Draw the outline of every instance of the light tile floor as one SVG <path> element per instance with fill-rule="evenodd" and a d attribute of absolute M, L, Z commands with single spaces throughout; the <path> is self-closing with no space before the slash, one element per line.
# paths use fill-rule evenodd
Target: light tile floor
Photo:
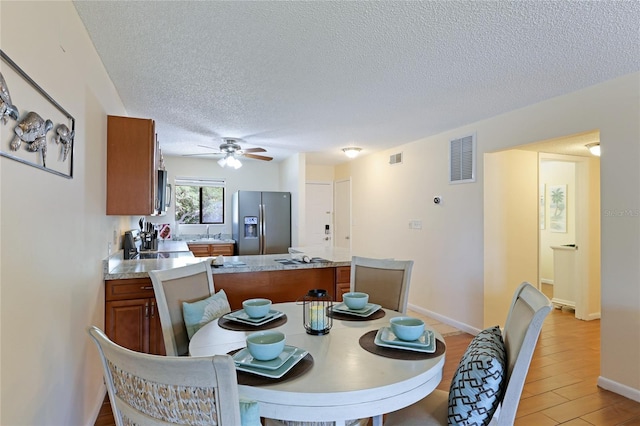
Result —
<path fill-rule="evenodd" d="M 443 337 L 450 336 L 463 333 L 463 331 L 434 319 L 412 310 L 408 310 L 407 313 L 409 316 L 416 317 L 421 319 L 428 325 L 440 333 Z"/>

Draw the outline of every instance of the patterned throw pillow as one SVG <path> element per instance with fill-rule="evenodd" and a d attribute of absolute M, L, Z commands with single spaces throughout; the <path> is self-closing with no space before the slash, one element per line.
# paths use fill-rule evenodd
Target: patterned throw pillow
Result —
<path fill-rule="evenodd" d="M 183 316 L 189 340 L 190 340 L 197 330 L 211 321 L 231 311 L 229 303 L 224 289 L 220 291 L 205 299 L 191 303 L 183 302 Z"/>
<path fill-rule="evenodd" d="M 496 326 L 481 331 L 470 343 L 463 356 L 451 382 L 448 404 L 448 425 L 488 425 L 501 399 L 506 376 L 506 352 L 500 328 Z"/>

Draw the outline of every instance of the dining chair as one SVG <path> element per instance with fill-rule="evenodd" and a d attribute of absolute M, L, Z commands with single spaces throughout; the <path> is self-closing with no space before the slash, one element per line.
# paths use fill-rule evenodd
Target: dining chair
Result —
<path fill-rule="evenodd" d="M 500 392 L 496 392 L 495 383 L 491 383 L 486 375 L 482 381 L 475 375 L 473 382 L 469 381 L 467 391 L 476 386 L 472 391 L 480 399 L 495 396 L 494 413 L 486 412 L 484 421 L 473 424 L 485 424 L 501 426 L 513 425 L 525 380 L 533 354 L 544 320 L 551 310 L 552 305 L 547 297 L 529 283 L 523 282 L 516 290 L 509 309 L 504 329 L 500 337 L 502 352 L 505 356 L 503 377 L 506 381 L 500 384 Z M 463 356 L 456 372 L 449 393 L 437 389 L 425 398 L 406 408 L 385 415 L 384 426 L 400 425 L 405 426 L 417 425 L 426 426 L 456 424 L 456 397 L 459 404 L 465 404 L 468 410 L 474 409 L 471 402 L 462 400 L 469 395 L 459 391 L 461 382 L 457 380 L 467 374 L 479 364 L 479 359 L 474 360 L 467 356 L 472 345 L 483 344 L 475 336 Z M 495 378 L 495 372 L 491 371 L 492 378 Z"/>
<path fill-rule="evenodd" d="M 230 355 L 218 355 L 207 357 L 180 357 L 152 355 L 129 350 L 114 343 L 98 327 L 92 326 L 86 330 L 97 345 L 103 367 L 103 372 L 116 425 L 202 425 L 235 426 L 243 424 L 242 420 L 235 365 Z M 259 424 L 259 418 L 255 418 L 248 424 Z"/>
<path fill-rule="evenodd" d="M 406 314 L 411 273 L 414 261 L 410 260 L 406 261 L 389 259 L 378 259 L 353 256 L 351 263 L 350 291 L 364 292 L 369 294 L 369 302 L 380 305 L 384 308 L 389 309 Z"/>
<path fill-rule="evenodd" d="M 209 260 L 194 264 L 165 270 L 148 271 L 152 282 L 165 345 L 166 355 L 171 356 L 181 356 L 188 355 L 189 338 L 183 315 L 183 302 L 192 302 L 206 298 L 214 294 L 214 284 Z"/>

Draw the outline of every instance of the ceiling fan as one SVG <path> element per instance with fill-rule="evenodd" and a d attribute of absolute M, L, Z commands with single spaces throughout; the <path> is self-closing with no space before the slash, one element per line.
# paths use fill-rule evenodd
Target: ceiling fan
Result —
<path fill-rule="evenodd" d="M 217 163 L 222 167 L 229 166 L 237 169 L 242 166 L 242 164 L 237 157 L 243 156 L 249 158 L 265 161 L 270 161 L 274 158 L 266 156 L 253 154 L 257 152 L 266 152 L 266 149 L 260 147 L 244 149 L 240 146 L 240 140 L 232 138 L 222 138 L 223 142 L 217 151 L 210 154 L 195 154 L 187 155 L 185 156 L 214 155 L 224 155 Z M 212 146 L 199 145 L 198 146 L 209 149 L 216 150 Z"/>

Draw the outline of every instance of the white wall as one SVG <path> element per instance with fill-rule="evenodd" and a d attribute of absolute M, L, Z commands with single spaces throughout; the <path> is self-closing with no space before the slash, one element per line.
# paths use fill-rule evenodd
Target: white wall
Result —
<path fill-rule="evenodd" d="M 449 185 L 447 181 L 448 140 L 477 131 L 478 160 L 487 152 L 493 152 L 520 145 L 599 129 L 603 153 L 601 158 L 602 224 L 602 363 L 600 384 L 640 400 L 640 335 L 637 330 L 640 319 L 640 192 L 637 188 L 640 183 L 640 128 L 637 123 L 640 112 L 640 73 L 635 73 L 576 92 L 392 149 L 362 157 L 336 168 L 336 176 L 352 175 L 353 223 L 353 253 L 357 255 L 415 259 L 409 303 L 423 310 L 472 328 L 481 328 L 483 324 L 484 258 L 493 254 L 483 252 L 483 161 L 478 161 L 478 182 L 469 184 Z M 404 164 L 393 166 L 387 165 L 388 155 L 404 151 Z M 408 230 L 408 220 L 422 220 L 422 230 Z M 434 195 L 442 196 L 443 203 L 434 206 L 432 199 Z"/>
<path fill-rule="evenodd" d="M 291 192 L 292 197 L 291 201 L 292 233 L 292 246 L 299 246 L 304 244 L 304 232 L 299 231 L 305 228 L 305 182 L 301 177 L 305 176 L 306 172 L 306 157 L 304 153 L 300 153 L 291 156 L 280 164 L 280 184 L 281 190 Z"/>
<path fill-rule="evenodd" d="M 307 182 L 312 181 L 316 181 L 329 182 L 334 181 L 335 167 L 331 166 L 321 165 L 316 165 L 306 164 L 306 174 L 305 178 Z"/>
<path fill-rule="evenodd" d="M 1 393 L 0 423 L 4 425 L 84 425 L 92 421 L 105 394 L 97 350 L 84 329 L 92 323 L 103 328 L 104 300 L 102 261 L 107 255 L 107 243 L 128 226 L 129 218 L 106 217 L 106 114 L 126 114 L 125 110 L 97 55 L 71 2 L 4 2 L 0 3 L 0 48 L 76 119 L 73 179 L 67 179 L 0 157 L 0 251 Z M 41 104 L 22 105 L 23 93 L 11 91 L 13 102 L 21 109 L 40 110 Z M 54 161 L 58 146 L 49 144 L 49 161 Z"/>
<path fill-rule="evenodd" d="M 538 153 L 515 149 L 484 154 L 485 177 L 484 181 L 484 304 L 483 327 L 498 325 L 504 326 L 512 296 L 518 286 L 524 281 L 536 284 L 538 277 L 538 233 L 537 208 L 538 180 Z"/>

